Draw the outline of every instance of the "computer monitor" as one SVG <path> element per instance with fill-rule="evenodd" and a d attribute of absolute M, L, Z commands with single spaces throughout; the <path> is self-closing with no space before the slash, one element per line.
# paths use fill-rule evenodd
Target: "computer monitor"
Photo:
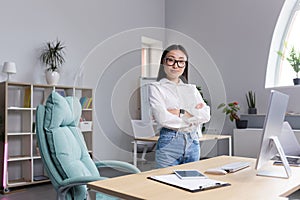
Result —
<path fill-rule="evenodd" d="M 283 125 L 286 111 L 288 103 L 289 96 L 278 91 L 272 90 L 270 95 L 268 109 L 265 119 L 264 123 L 263 132 L 260 149 L 257 159 L 256 164 L 257 175 L 277 177 L 282 177 L 287 178 L 291 176 L 291 171 L 288 163 L 283 149 L 279 141 L 280 136 L 282 132 Z M 275 170 L 268 166 L 267 169 L 268 170 L 262 169 L 269 161 L 277 155 L 279 155 L 282 162 L 285 170 L 283 171 L 278 170 L 279 166 Z"/>

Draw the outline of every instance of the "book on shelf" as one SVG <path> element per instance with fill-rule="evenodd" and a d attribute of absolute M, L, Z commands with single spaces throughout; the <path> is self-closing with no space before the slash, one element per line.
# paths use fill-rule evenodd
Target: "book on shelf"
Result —
<path fill-rule="evenodd" d="M 31 102 L 31 88 L 25 88 L 24 93 L 24 108 L 30 108 L 31 104 L 30 106 Z"/>
<path fill-rule="evenodd" d="M 85 96 L 80 98 L 80 102 L 83 109 L 85 103 L 86 103 L 88 97 Z"/>
<path fill-rule="evenodd" d="M 34 176 L 33 180 L 36 181 L 40 181 L 50 179 L 46 176 L 42 175 L 36 175 L 38 176 Z"/>
<path fill-rule="evenodd" d="M 36 131 L 36 126 L 35 122 L 32 122 L 32 133 L 35 133 Z"/>
<path fill-rule="evenodd" d="M 91 108 L 92 106 L 92 98 L 89 98 L 88 104 L 87 104 L 86 108 Z"/>
<path fill-rule="evenodd" d="M 66 93 L 64 89 L 56 89 L 55 91 L 61 95 L 61 96 L 66 97 Z"/>
<path fill-rule="evenodd" d="M 85 97 L 81 97 L 80 100 L 80 101 L 82 108 L 83 109 L 87 109 L 92 107 L 92 98 L 84 96 Z"/>

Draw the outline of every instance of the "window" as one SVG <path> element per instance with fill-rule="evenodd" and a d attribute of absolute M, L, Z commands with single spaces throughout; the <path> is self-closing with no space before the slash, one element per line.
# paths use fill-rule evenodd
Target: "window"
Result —
<path fill-rule="evenodd" d="M 296 50 L 300 50 L 300 9 L 299 4 L 300 0 L 286 0 L 283 6 L 275 28 L 270 49 L 267 69 L 265 87 L 267 88 L 271 87 L 286 86 L 293 85 L 293 78 L 296 78 L 296 75 L 289 63 L 284 59 L 283 59 L 276 53 L 278 50 L 282 50 L 286 47 L 286 51 L 290 51 L 291 47 L 294 46 Z"/>

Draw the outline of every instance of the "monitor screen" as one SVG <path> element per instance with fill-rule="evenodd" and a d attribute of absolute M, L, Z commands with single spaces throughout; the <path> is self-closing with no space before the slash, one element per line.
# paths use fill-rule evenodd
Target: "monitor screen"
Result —
<path fill-rule="evenodd" d="M 256 165 L 255 169 L 258 170 L 262 167 L 271 159 L 277 155 L 279 154 L 278 149 L 276 145 L 272 144 L 271 139 L 278 138 L 280 138 L 281 132 L 282 134 L 282 129 L 286 111 L 288 103 L 289 96 L 280 92 L 273 90 L 272 89 L 271 94 L 269 100 L 268 110 L 265 118 L 263 130 L 263 134 L 261 142 L 260 150 L 257 158 Z M 283 148 L 278 148 L 281 149 Z"/>

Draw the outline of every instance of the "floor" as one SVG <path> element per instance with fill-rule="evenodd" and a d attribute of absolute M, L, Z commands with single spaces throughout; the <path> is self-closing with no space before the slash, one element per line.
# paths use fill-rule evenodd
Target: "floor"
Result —
<path fill-rule="evenodd" d="M 8 193 L 4 195 L 0 195 L 0 200 L 48 200 L 52 200 L 56 199 L 56 193 L 54 189 L 51 184 L 52 183 L 45 183 L 45 184 L 30 186 L 18 188 L 14 188 Z M 138 168 L 142 171 L 147 171 L 153 169 L 154 169 L 155 164 L 153 160 L 152 161 L 153 155 L 150 154 L 148 157 L 145 158 L 149 161 L 139 161 L 138 164 Z M 114 171 L 116 170 L 106 169 L 102 169 L 101 167 L 101 175 L 104 176 L 111 177 L 115 176 L 122 175 L 122 172 Z"/>

